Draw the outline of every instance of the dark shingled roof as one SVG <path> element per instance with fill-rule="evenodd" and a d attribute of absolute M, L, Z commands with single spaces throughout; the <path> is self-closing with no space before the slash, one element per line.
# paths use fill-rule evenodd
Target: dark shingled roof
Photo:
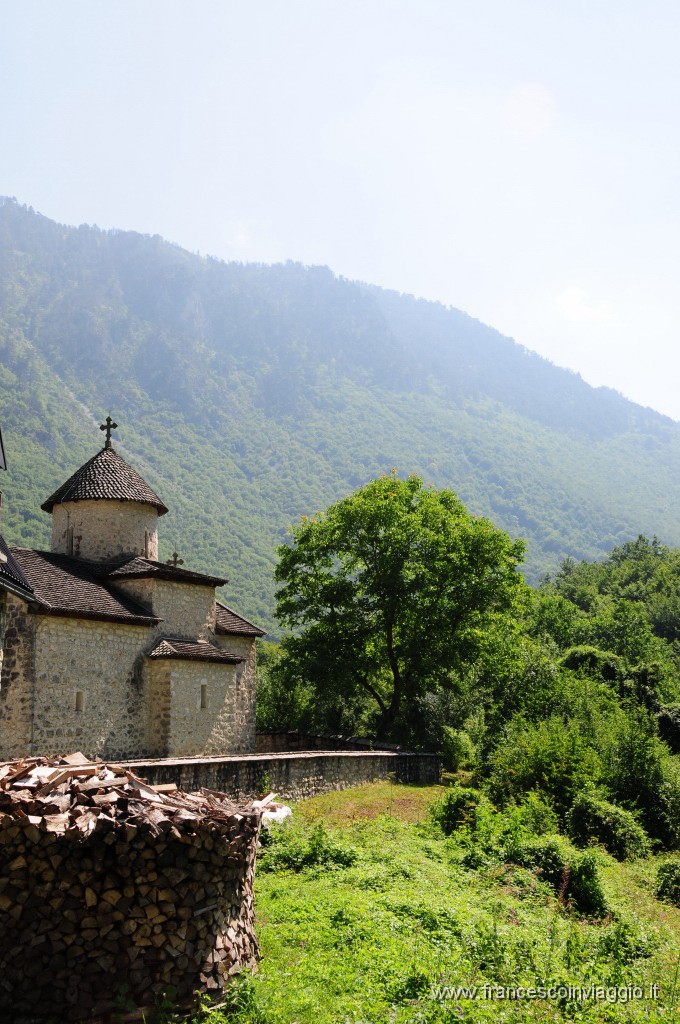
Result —
<path fill-rule="evenodd" d="M 266 632 L 219 602 L 216 602 L 216 634 L 241 636 L 250 637 L 259 637 L 264 636 Z"/>
<path fill-rule="evenodd" d="M 162 620 L 149 614 L 148 610 L 126 596 L 113 594 L 100 580 L 101 564 L 54 553 L 41 552 L 23 548 L 12 548 L 11 552 L 24 578 L 31 588 L 33 601 L 37 604 L 41 613 L 102 620 L 109 620 L 150 626 Z"/>
<path fill-rule="evenodd" d="M 221 586 L 227 581 L 223 578 L 219 578 L 183 569 L 177 566 L 148 559 L 141 556 L 137 556 L 120 563 L 108 563 L 104 568 L 102 575 L 114 581 L 118 579 L 145 578 L 161 579 L 214 587 Z"/>
<path fill-rule="evenodd" d="M 136 471 L 123 460 L 113 448 L 104 448 L 86 463 L 52 494 L 41 506 L 44 511 L 51 512 L 54 505 L 70 501 L 89 500 L 111 500 L 140 502 L 155 507 L 161 516 L 169 511 L 161 500 Z"/>
<path fill-rule="evenodd" d="M 149 658 L 158 658 L 182 660 L 196 660 L 237 664 L 243 662 L 245 659 L 204 641 L 187 641 L 174 638 L 162 637 L 148 654 Z"/>
<path fill-rule="evenodd" d="M 0 588 L 8 590 L 17 595 L 28 600 L 33 600 L 33 592 L 29 582 L 24 575 L 14 556 L 2 537 L 0 535 L 0 553 L 3 557 L 0 561 Z"/>

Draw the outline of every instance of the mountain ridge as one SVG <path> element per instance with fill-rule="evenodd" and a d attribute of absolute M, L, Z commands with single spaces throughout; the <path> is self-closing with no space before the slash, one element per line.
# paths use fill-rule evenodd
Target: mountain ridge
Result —
<path fill-rule="evenodd" d="M 119 423 L 117 447 L 172 509 L 160 542 L 164 558 L 181 543 L 195 568 L 224 571 L 234 580 L 224 596 L 242 613 L 272 628 L 274 550 L 290 523 L 329 504 L 382 471 L 416 472 L 435 486 L 451 486 L 474 512 L 528 539 L 527 575 L 531 580 L 556 567 L 564 556 L 593 558 L 643 531 L 680 544 L 679 487 L 673 471 L 680 453 L 680 425 L 662 414 L 637 405 L 609 388 L 592 388 L 578 374 L 562 369 L 457 309 L 335 276 L 328 268 L 288 264 L 235 264 L 193 254 L 154 235 L 60 225 L 8 199 L 0 201 L 0 413 L 9 464 L 5 534 L 10 542 L 46 545 L 47 525 L 39 503 L 97 449 L 99 418 L 111 410 Z"/>

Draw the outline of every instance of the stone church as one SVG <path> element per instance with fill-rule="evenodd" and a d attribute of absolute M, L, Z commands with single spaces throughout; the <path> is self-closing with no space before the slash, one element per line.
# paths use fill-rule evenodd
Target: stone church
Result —
<path fill-rule="evenodd" d="M 111 445 L 112 421 L 107 419 L 105 446 L 45 501 L 41 508 L 52 516 L 52 539 L 50 552 L 8 546 L 0 536 L 0 759 L 29 754 L 52 754 L 80 750 L 88 756 L 121 759 L 250 753 L 255 752 L 255 640 L 265 632 L 216 599 L 215 590 L 226 580 L 181 568 L 175 555 L 171 563 L 158 562 L 158 521 L 168 510 L 159 497 Z"/>

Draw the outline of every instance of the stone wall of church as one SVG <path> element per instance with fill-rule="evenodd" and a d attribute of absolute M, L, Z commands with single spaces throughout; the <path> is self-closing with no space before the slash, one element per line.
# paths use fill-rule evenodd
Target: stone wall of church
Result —
<path fill-rule="evenodd" d="M 214 587 L 156 579 L 122 579 L 115 582 L 116 589 L 137 601 L 162 620 L 155 629 L 155 635 L 180 638 L 189 640 L 208 639 L 215 627 L 216 606 L 215 606 Z"/>
<path fill-rule="evenodd" d="M 158 558 L 158 532 L 157 527 L 158 513 L 154 507 L 138 502 L 84 500 L 76 502 L 65 502 L 54 506 L 52 513 L 52 551 L 92 560 L 100 561 L 128 554 L 146 556 L 154 560 Z"/>
<path fill-rule="evenodd" d="M 233 751 L 241 753 L 254 753 L 256 749 L 256 643 L 254 639 L 246 637 L 228 636 L 219 635 L 209 637 L 210 641 L 217 646 L 243 658 L 243 662 L 236 667 L 237 689 L 235 696 L 236 706 L 235 714 L 240 726 L 239 744 Z"/>
<path fill-rule="evenodd" d="M 243 687 L 237 673 L 239 666 L 203 661 L 189 661 L 170 659 L 159 659 L 151 665 L 151 746 L 155 757 L 173 757 L 229 754 L 253 751 L 254 746 L 247 745 L 250 730 L 244 714 L 249 704 L 243 698 Z"/>
<path fill-rule="evenodd" d="M 34 688 L 33 683 L 34 675 L 35 634 L 38 618 L 29 614 L 26 602 L 8 592 L 5 606 L 2 663 L 0 674 L 0 760 L 29 753 L 32 735 L 32 719 Z"/>
<path fill-rule="evenodd" d="M 57 754 L 79 749 L 89 757 L 121 758 L 234 754 L 255 752 L 255 642 L 250 638 L 214 635 L 214 592 L 209 588 L 146 580 L 130 582 L 159 594 L 158 615 L 164 613 L 164 620 L 156 629 L 119 623 L 29 614 L 25 601 L 7 594 L 2 667 L 0 674 L 0 759 L 29 754 Z M 239 665 L 145 658 L 158 634 L 203 638 L 244 658 Z"/>
<path fill-rule="evenodd" d="M 152 614 L 154 581 L 148 578 L 132 579 L 115 579 L 107 582 L 111 589 L 126 597 L 135 601 L 150 614 Z"/>
<path fill-rule="evenodd" d="M 53 754 L 80 750 L 89 757 L 115 758 L 125 756 L 142 756 L 148 749 L 147 725 L 149 717 L 149 695 L 144 676 L 146 660 L 142 652 L 149 646 L 150 632 L 149 628 L 118 623 L 49 616 L 32 616 L 37 622 L 34 661 L 35 680 L 34 717 L 32 753 Z"/>
<path fill-rule="evenodd" d="M 2 667 L 4 656 L 4 633 L 6 620 L 7 600 L 7 592 L 3 590 L 0 590 L 0 682 L 2 678 Z"/>
<path fill-rule="evenodd" d="M 170 670 L 171 660 L 159 659 L 151 662 L 148 666 L 147 674 L 149 689 L 148 748 L 151 757 L 160 758 L 167 756 L 171 740 L 171 731 L 172 691 Z"/>

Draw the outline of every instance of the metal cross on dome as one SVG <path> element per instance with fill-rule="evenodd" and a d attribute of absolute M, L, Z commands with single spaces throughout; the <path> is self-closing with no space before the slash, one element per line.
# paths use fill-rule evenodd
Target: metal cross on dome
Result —
<path fill-rule="evenodd" d="M 108 415 L 104 424 L 100 425 L 100 430 L 105 431 L 106 433 L 106 438 L 104 448 L 107 449 L 111 448 L 111 434 L 113 430 L 117 429 L 118 424 L 113 421 L 112 417 Z"/>

